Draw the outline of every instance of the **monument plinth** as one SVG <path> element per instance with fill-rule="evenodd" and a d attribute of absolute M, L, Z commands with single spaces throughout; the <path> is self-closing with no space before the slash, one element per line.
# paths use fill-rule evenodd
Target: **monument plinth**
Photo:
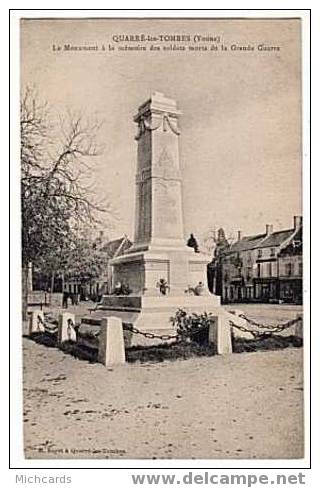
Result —
<path fill-rule="evenodd" d="M 122 315 L 125 320 L 130 312 L 135 326 L 148 329 L 170 328 L 169 319 L 179 307 L 196 311 L 209 311 L 220 304 L 220 298 L 210 294 L 207 289 L 207 264 L 210 260 L 210 256 L 195 252 L 184 243 L 182 200 L 182 179 L 179 155 L 179 130 L 178 121 L 181 114 L 175 101 L 166 97 L 162 93 L 154 92 L 150 99 L 140 106 L 134 120 L 137 125 L 137 158 L 135 232 L 133 245 L 125 255 L 113 259 L 111 263 L 113 270 L 113 285 L 119 282 L 128 286 L 131 291 L 130 296 L 104 296 L 100 307 L 105 312 Z M 202 296 L 186 296 L 186 290 L 190 287 L 195 287 L 200 281 L 204 286 Z M 164 280 L 169 287 L 166 295 L 161 294 L 159 287 L 159 280 Z"/>

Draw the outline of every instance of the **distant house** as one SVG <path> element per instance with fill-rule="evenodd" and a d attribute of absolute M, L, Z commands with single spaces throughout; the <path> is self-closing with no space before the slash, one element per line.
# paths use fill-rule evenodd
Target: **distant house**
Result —
<path fill-rule="evenodd" d="M 267 225 L 265 233 L 251 236 L 242 237 L 240 232 L 236 242 L 223 248 L 218 252 L 210 266 L 214 271 L 215 280 L 211 284 L 212 291 L 221 296 L 224 303 L 237 302 L 276 302 L 283 301 L 295 303 L 302 303 L 302 217 L 294 217 L 294 224 L 293 228 L 275 232 L 272 225 Z"/>
<path fill-rule="evenodd" d="M 111 292 L 112 274 L 112 268 L 108 263 L 104 273 L 93 281 L 84 284 L 78 279 L 69 279 L 65 281 L 63 291 L 72 294 L 79 294 L 81 299 L 90 298 L 96 300 L 100 298 L 103 295 Z M 121 255 L 125 254 L 128 249 L 133 245 L 126 235 L 118 239 L 110 241 L 103 242 L 103 236 L 101 233 L 96 242 L 99 252 L 105 254 L 107 263 L 112 259 Z"/>
<path fill-rule="evenodd" d="M 303 287 L 302 289 L 303 277 L 303 260 L 302 245 L 303 231 L 301 227 L 292 240 L 288 243 L 288 245 L 281 250 L 278 256 L 279 282 L 279 297 L 282 301 L 287 302 L 302 303 Z"/>

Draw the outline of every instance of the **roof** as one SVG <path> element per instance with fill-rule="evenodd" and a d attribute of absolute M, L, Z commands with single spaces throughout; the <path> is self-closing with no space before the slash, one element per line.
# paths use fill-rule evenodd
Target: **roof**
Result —
<path fill-rule="evenodd" d="M 232 244 L 226 252 L 228 253 L 246 251 L 259 248 L 272 247 L 277 247 L 283 243 L 294 234 L 295 230 L 293 229 L 287 229 L 285 230 L 279 231 L 271 233 L 268 237 L 267 233 L 250 236 L 245 236 L 240 240 Z M 295 234 L 295 238 L 299 239 L 298 235 L 299 231 Z"/>
<path fill-rule="evenodd" d="M 232 244 L 230 248 L 227 252 L 237 252 L 254 249 L 254 248 L 258 247 L 259 243 L 263 241 L 265 239 L 266 235 L 267 234 L 260 234 L 258 235 L 250 236 L 246 236 L 244 237 L 240 240 Z"/>
<path fill-rule="evenodd" d="M 130 248 L 132 246 L 132 242 L 126 236 L 119 238 L 108 242 L 103 245 L 102 244 L 101 250 L 102 252 L 106 252 L 110 258 L 116 257 L 116 256 L 124 254 L 126 250 Z"/>
<path fill-rule="evenodd" d="M 282 256 L 302 255 L 303 243 L 303 237 L 302 226 L 294 235 L 292 239 L 290 239 L 290 242 L 283 248 L 279 254 L 280 258 Z"/>
<path fill-rule="evenodd" d="M 297 241 L 301 241 L 302 243 L 303 239 L 303 231 L 301 226 L 298 231 L 294 236 L 294 240 Z"/>
<path fill-rule="evenodd" d="M 288 239 L 294 233 L 294 229 L 287 229 L 289 230 L 277 231 L 279 232 L 274 232 L 267 237 L 260 245 L 255 246 L 256 248 L 259 247 L 275 247 L 280 245 Z"/>

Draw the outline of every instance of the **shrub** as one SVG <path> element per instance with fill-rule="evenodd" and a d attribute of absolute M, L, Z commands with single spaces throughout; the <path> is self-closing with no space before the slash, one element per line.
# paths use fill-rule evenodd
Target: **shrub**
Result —
<path fill-rule="evenodd" d="M 198 343 L 208 343 L 208 332 L 209 326 L 212 321 L 212 314 L 205 312 L 200 314 L 194 313 L 189 314 L 184 310 L 179 308 L 176 313 L 175 316 L 170 318 L 170 321 L 175 327 L 180 340 L 185 341 L 189 340 L 194 341 Z"/>

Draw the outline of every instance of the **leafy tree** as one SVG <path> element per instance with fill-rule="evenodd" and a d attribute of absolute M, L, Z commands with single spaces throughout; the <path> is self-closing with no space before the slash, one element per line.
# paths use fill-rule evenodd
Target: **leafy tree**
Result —
<path fill-rule="evenodd" d="M 67 257 L 68 261 L 68 265 L 66 275 L 69 278 L 77 279 L 82 284 L 91 282 L 98 277 L 104 272 L 106 272 L 109 257 L 107 253 L 103 252 L 95 239 L 83 232 L 75 241 L 72 250 L 71 248 Z"/>
<path fill-rule="evenodd" d="M 77 248 L 79 241 L 79 228 L 95 225 L 99 220 L 99 212 L 106 212 L 111 216 L 111 207 L 105 202 L 96 202 L 89 177 L 93 159 L 102 151 L 97 142 L 97 136 L 100 126 L 99 122 L 86 120 L 81 116 L 68 113 L 63 117 L 54 117 L 47 104 L 41 102 L 35 90 L 27 88 L 22 96 L 20 108 L 21 148 L 21 200 L 22 222 L 22 257 L 23 269 L 26 270 L 29 262 L 33 263 L 44 273 L 64 273 L 70 268 L 72 257 L 84 247 Z M 26 309 L 27 286 L 24 286 L 24 312 Z M 23 284 L 29 282 L 25 277 Z"/>

